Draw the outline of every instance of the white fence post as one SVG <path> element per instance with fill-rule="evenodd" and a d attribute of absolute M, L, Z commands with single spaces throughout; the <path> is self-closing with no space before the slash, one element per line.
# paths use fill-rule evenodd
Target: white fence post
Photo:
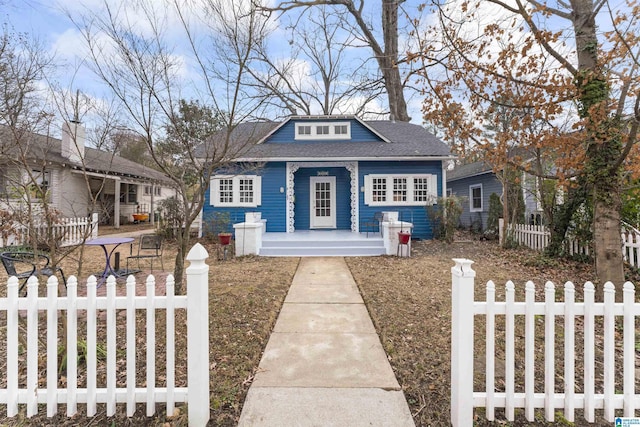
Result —
<path fill-rule="evenodd" d="M 208 257 L 208 251 L 198 242 L 189 252 L 186 259 L 191 265 L 186 269 L 187 283 L 187 334 L 188 356 L 188 417 L 190 426 L 206 426 L 210 416 L 209 409 L 210 405 L 209 390 L 209 347 L 208 278 L 209 266 L 204 262 Z"/>
<path fill-rule="evenodd" d="M 452 275 L 452 340 L 451 347 L 452 351 L 451 366 L 451 422 L 454 427 L 473 425 L 473 383 L 474 315 L 474 284 L 475 272 L 471 267 L 473 261 L 465 259 L 452 259 L 457 264 L 451 269 Z"/>

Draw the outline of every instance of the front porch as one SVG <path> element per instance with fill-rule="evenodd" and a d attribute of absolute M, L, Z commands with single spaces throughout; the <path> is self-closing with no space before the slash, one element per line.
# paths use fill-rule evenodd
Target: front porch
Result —
<path fill-rule="evenodd" d="M 375 232 L 363 233 L 354 232 L 347 230 L 328 230 L 324 231 L 310 230 L 302 230 L 289 233 L 277 233 L 269 232 L 262 235 L 262 246 L 259 252 L 259 256 L 291 256 L 295 257 L 306 256 L 378 256 L 386 253 L 383 239 L 379 233 Z"/>

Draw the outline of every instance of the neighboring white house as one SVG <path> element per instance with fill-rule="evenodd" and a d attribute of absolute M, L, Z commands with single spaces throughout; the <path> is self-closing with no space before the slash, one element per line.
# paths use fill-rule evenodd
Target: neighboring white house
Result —
<path fill-rule="evenodd" d="M 177 195 L 171 181 L 161 172 L 106 151 L 85 147 L 85 131 L 81 123 L 67 122 L 63 126 L 61 139 L 38 134 L 31 134 L 20 139 L 19 145 L 11 143 L 11 134 L 5 129 L 0 129 L 0 137 L 3 149 L 0 159 L 0 207 L 15 207 L 26 201 L 24 183 L 35 182 L 45 192 L 32 192 L 31 200 L 47 197 L 49 204 L 57 209 L 66 217 L 82 217 L 94 212 L 99 212 L 101 222 L 118 226 L 124 222 L 132 222 L 134 213 L 149 213 L 149 220 L 153 221 L 158 201 Z M 96 205 L 91 200 L 98 200 Z"/>

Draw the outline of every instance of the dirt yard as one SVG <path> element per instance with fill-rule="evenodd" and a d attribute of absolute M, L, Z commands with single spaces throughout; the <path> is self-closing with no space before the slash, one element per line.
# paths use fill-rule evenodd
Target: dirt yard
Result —
<path fill-rule="evenodd" d="M 393 368 L 407 398 L 417 426 L 436 426 L 449 425 L 451 276 L 452 258 L 468 258 L 474 261 L 478 285 L 491 279 L 496 282 L 498 300 L 506 280 L 513 280 L 520 289 L 527 280 L 533 280 L 540 291 L 546 280 L 552 280 L 559 286 L 570 279 L 580 288 L 585 281 L 594 278 L 591 265 L 558 260 L 549 260 L 526 250 L 503 251 L 494 243 L 467 239 L 450 245 L 433 241 L 414 242 L 412 258 L 380 257 L 347 258 L 347 262 L 357 282 Z M 243 402 L 298 263 L 299 258 L 272 258 L 246 257 L 219 262 L 214 244 L 203 242 L 210 253 L 210 314 L 211 426 L 233 426 L 237 424 Z M 14 419 L 6 418 L 6 408 L 0 408 L 0 425 L 169 425 L 186 425 L 185 408 L 175 417 L 167 419 L 163 406 L 159 403 L 156 417 L 146 418 L 144 405 L 140 405 L 134 419 L 124 417 L 124 407 L 119 405 L 119 416 L 106 417 L 103 405 L 99 405 L 99 416 L 91 420 L 80 416 L 72 419 L 60 416 L 49 419 L 42 415 L 28 421 L 23 413 Z M 104 258 L 99 248 L 87 248 L 83 257 L 83 271 L 94 272 L 103 267 Z M 67 274 L 75 274 L 79 259 L 77 254 L 70 254 L 61 264 Z M 179 385 L 184 385 L 186 374 L 185 362 L 178 355 L 176 378 Z M 175 250 L 169 245 L 165 255 L 166 271 L 172 271 Z M 5 385 L 6 359 L 0 354 L 0 387 Z M 0 329 L 0 352 L 6 352 L 5 331 Z M 505 421 L 486 423 L 479 416 L 477 425 L 504 425 Z M 164 354 L 158 354 L 156 366 L 163 366 Z M 167 275 L 154 271 L 158 283 Z M 477 298 L 483 298 L 483 291 L 476 286 Z M 157 336 L 163 336 L 165 330 L 158 325 Z M 146 271 L 135 275 L 139 278 L 146 278 Z M 6 284 L 6 276 L 2 271 L 0 281 Z M 59 413 L 64 413 L 67 409 L 61 404 Z M 143 361 L 144 348 L 139 351 Z M 46 368 L 46 357 L 41 362 Z M 143 328 L 145 319 L 139 319 Z M 6 292 L 3 286 L 0 297 Z"/>

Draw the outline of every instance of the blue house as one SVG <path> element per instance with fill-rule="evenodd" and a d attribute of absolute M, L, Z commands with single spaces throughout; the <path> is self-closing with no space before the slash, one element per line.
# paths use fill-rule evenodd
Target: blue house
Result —
<path fill-rule="evenodd" d="M 365 121 L 353 116 L 292 116 L 281 122 L 244 123 L 238 126 L 230 137 L 235 141 L 253 140 L 246 152 L 234 161 L 241 171 L 225 170 L 211 177 L 211 184 L 203 212 L 205 222 L 217 212 L 228 212 L 233 223 L 242 222 L 247 212 L 259 212 L 262 220 L 266 220 L 266 233 L 291 233 L 333 230 L 360 233 L 363 221 L 371 221 L 376 212 L 398 212 L 401 220 L 413 222 L 412 236 L 416 238 L 427 239 L 432 237 L 431 225 L 425 212 L 425 206 L 443 194 L 446 182 L 443 166 L 451 157 L 448 146 L 422 127 L 411 123 L 387 121 Z"/>
<path fill-rule="evenodd" d="M 489 210 L 489 197 L 495 192 L 502 200 L 503 194 L 503 185 L 490 165 L 482 161 L 458 166 L 447 174 L 447 195 L 454 195 L 463 198 L 462 205 L 463 211 L 460 218 L 460 225 L 464 227 L 479 231 L 486 230 Z M 537 224 L 541 222 L 542 210 L 537 189 L 537 181 L 535 177 L 522 171 L 518 184 L 524 204 L 524 217 L 518 221 L 525 221 L 531 224 Z"/>

